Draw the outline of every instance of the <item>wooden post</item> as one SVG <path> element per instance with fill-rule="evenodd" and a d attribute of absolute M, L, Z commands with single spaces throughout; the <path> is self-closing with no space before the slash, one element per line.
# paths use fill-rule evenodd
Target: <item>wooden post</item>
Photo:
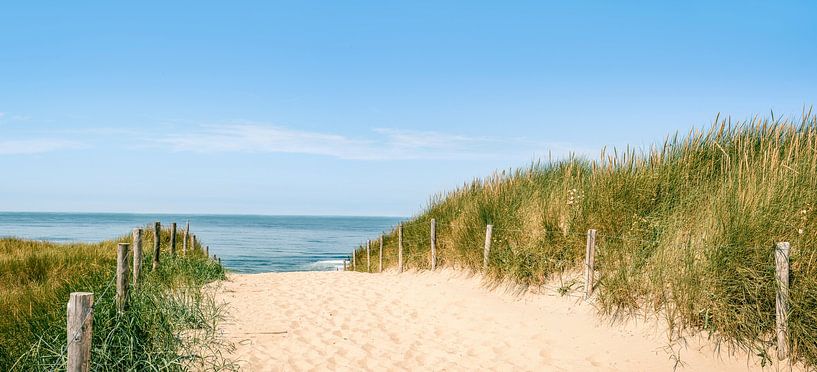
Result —
<path fill-rule="evenodd" d="M 486 270 L 488 269 L 490 249 L 491 245 L 491 240 L 493 224 L 488 224 L 486 228 L 486 234 L 485 238 L 484 247 L 483 269 Z"/>
<path fill-rule="evenodd" d="M 205 248 L 205 252 L 208 257 L 209 257 L 209 246 L 206 246 Z"/>
<path fill-rule="evenodd" d="M 383 245 L 384 239 L 382 233 L 379 240 L 379 266 L 379 272 L 382 273 L 383 269 Z"/>
<path fill-rule="evenodd" d="M 186 255 L 188 249 L 189 231 L 189 221 L 188 219 L 186 226 L 186 227 L 183 233 L 183 242 L 182 255 Z"/>
<path fill-rule="evenodd" d="M 191 252 L 195 252 L 196 250 L 197 239 L 195 234 L 191 234 L 191 248 L 190 246 Z"/>
<path fill-rule="evenodd" d="M 171 226 L 170 245 L 170 252 L 172 256 L 176 256 L 176 242 L 177 230 L 177 226 L 176 222 L 172 222 Z"/>
<path fill-rule="evenodd" d="M 355 271 L 356 271 L 356 259 L 355 254 L 356 256 L 356 251 L 353 251 L 352 254 L 351 258 L 352 266 L 352 270 Z"/>
<path fill-rule="evenodd" d="M 430 233 L 431 255 L 431 259 L 430 264 L 432 272 L 436 267 L 436 219 L 432 218 L 431 222 Z"/>
<path fill-rule="evenodd" d="M 218 260 L 217 258 L 219 266 L 223 266 L 222 265 L 221 257 L 218 257 Z"/>
<path fill-rule="evenodd" d="M 596 229 L 589 229 L 587 233 L 586 247 L 585 270 L 585 299 L 588 299 L 592 295 L 594 283 L 594 265 L 595 253 Z"/>
<path fill-rule="evenodd" d="M 370 245 L 371 241 L 369 240 L 367 240 L 366 252 L 367 254 L 367 272 L 371 273 L 370 251 Z"/>
<path fill-rule="evenodd" d="M 141 271 L 143 260 L 142 233 L 142 228 L 134 228 L 132 233 L 133 237 L 132 239 L 133 249 L 133 284 L 134 288 L 138 288 L 139 284 L 139 279 Z"/>
<path fill-rule="evenodd" d="M 402 273 L 403 271 L 403 226 L 401 222 L 398 226 L 398 273 Z"/>
<path fill-rule="evenodd" d="M 118 312 L 123 314 L 127 300 L 128 284 L 128 259 L 129 243 L 119 243 L 117 251 L 116 284 L 116 303 Z"/>
<path fill-rule="evenodd" d="M 85 292 L 73 292 L 70 295 L 67 307 L 67 372 L 86 372 L 90 370 L 91 358 L 92 333 L 93 315 L 93 293 Z"/>
<path fill-rule="evenodd" d="M 789 288 L 789 258 L 790 244 L 787 242 L 780 242 L 776 244 L 775 255 L 776 287 L 776 326 L 778 359 L 781 360 L 788 358 L 788 326 L 787 322 L 788 312 Z"/>
<path fill-rule="evenodd" d="M 161 227 L 160 222 L 156 221 L 154 225 L 154 248 L 153 261 L 152 270 L 154 271 L 158 269 L 159 263 L 160 248 L 161 232 Z"/>

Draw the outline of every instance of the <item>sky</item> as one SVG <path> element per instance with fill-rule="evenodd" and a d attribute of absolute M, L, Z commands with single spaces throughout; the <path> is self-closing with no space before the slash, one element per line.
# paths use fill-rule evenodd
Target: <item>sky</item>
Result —
<path fill-rule="evenodd" d="M 433 195 L 498 170 L 524 166 L 537 158 L 561 158 L 573 153 L 592 158 L 605 146 L 648 146 L 673 133 L 709 125 L 718 114 L 740 120 L 756 115 L 797 116 L 817 101 L 817 8 L 814 2 L 611 2 L 353 1 L 174 2 L 5 2 L 0 8 L 0 211 L 23 211 L 363 215 L 409 216 L 419 212 Z"/>

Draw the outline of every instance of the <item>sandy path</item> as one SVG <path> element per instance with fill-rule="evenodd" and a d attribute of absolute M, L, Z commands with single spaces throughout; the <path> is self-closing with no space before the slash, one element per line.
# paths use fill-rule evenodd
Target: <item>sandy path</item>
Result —
<path fill-rule="evenodd" d="M 462 273 L 445 270 L 437 273 L 367 274 L 344 272 L 275 273 L 248 275 L 233 275 L 224 284 L 218 298 L 230 304 L 232 318 L 223 327 L 225 334 L 236 342 L 235 355 L 245 370 L 259 371 L 346 370 L 449 370 L 458 371 L 491 370 L 583 371 L 588 370 L 653 371 L 671 371 L 676 362 L 666 348 L 668 339 L 657 327 L 646 324 L 610 325 L 599 320 L 591 306 L 574 297 L 551 294 L 514 296 L 506 291 L 484 289 L 477 278 L 468 278 Z M 690 339 L 687 348 L 679 352 L 685 371 L 745 371 L 759 368 L 742 353 L 731 357 L 713 355 L 712 346 Z"/>

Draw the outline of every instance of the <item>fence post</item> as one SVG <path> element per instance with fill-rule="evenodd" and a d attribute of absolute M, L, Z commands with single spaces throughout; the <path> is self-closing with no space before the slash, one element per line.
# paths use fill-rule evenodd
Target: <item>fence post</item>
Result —
<path fill-rule="evenodd" d="M 382 273 L 383 269 L 383 245 L 384 241 L 383 234 L 381 234 L 379 241 L 379 272 Z"/>
<path fill-rule="evenodd" d="M 218 261 L 219 266 L 222 266 L 222 262 L 221 257 L 218 257 L 217 261 Z"/>
<path fill-rule="evenodd" d="M 90 370 L 91 358 L 92 331 L 93 319 L 93 293 L 85 292 L 71 292 L 67 306 L 67 372 L 86 372 Z"/>
<path fill-rule="evenodd" d="M 352 270 L 355 271 L 356 271 L 356 259 L 355 254 L 356 256 L 356 251 L 353 251 L 351 256 Z"/>
<path fill-rule="evenodd" d="M 127 299 L 128 285 L 128 257 L 129 243 L 119 243 L 117 249 L 116 285 L 116 303 L 118 312 L 123 313 L 124 312 Z"/>
<path fill-rule="evenodd" d="M 191 234 L 191 248 L 190 246 L 191 252 L 195 252 L 196 250 L 197 239 L 195 234 Z"/>
<path fill-rule="evenodd" d="M 585 294 L 584 298 L 587 299 L 592 295 L 594 282 L 594 265 L 595 253 L 596 229 L 589 229 L 587 233 L 585 267 Z"/>
<path fill-rule="evenodd" d="M 402 273 L 404 268 L 403 265 L 403 226 L 401 222 L 398 226 L 398 273 Z"/>
<path fill-rule="evenodd" d="M 209 257 L 209 245 L 205 247 L 205 252 L 207 257 Z"/>
<path fill-rule="evenodd" d="M 790 244 L 787 242 L 780 242 L 776 244 L 775 254 L 776 288 L 776 326 L 778 359 L 781 360 L 788 358 L 788 326 L 787 322 L 788 312 L 789 288 L 789 258 Z"/>
<path fill-rule="evenodd" d="M 490 249 L 491 245 L 491 240 L 493 224 L 488 224 L 486 228 L 486 233 L 484 245 L 483 269 L 486 270 L 488 269 Z"/>
<path fill-rule="evenodd" d="M 154 225 L 154 248 L 153 261 L 152 270 L 154 271 L 158 269 L 159 263 L 160 248 L 161 230 L 161 224 L 157 221 Z"/>
<path fill-rule="evenodd" d="M 370 251 L 370 245 L 371 241 L 369 240 L 367 240 L 366 252 L 367 254 L 367 272 L 371 273 Z"/>
<path fill-rule="evenodd" d="M 142 228 L 134 228 L 132 233 L 133 237 L 132 239 L 133 249 L 133 284 L 134 288 L 138 288 L 139 284 L 139 279 L 141 271 L 143 260 L 142 235 Z"/>
<path fill-rule="evenodd" d="M 172 256 L 176 256 L 176 242 L 177 230 L 177 226 L 176 222 L 172 222 L 171 226 L 170 245 L 170 252 Z"/>
<path fill-rule="evenodd" d="M 186 255 L 188 247 L 189 233 L 189 221 L 188 219 L 186 226 L 186 227 L 183 233 L 183 242 L 182 255 Z"/>
<path fill-rule="evenodd" d="M 436 266 L 437 257 L 436 256 L 436 219 L 432 218 L 431 223 L 430 231 L 431 251 L 431 271 L 435 270 Z"/>

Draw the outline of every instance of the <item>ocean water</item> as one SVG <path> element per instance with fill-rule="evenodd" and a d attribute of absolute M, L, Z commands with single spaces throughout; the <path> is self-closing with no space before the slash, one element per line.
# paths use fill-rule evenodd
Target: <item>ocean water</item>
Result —
<path fill-rule="evenodd" d="M 135 214 L 83 213 L 50 213 L 0 212 L 0 236 L 10 236 L 59 242 L 91 242 L 105 240 L 129 234 L 134 227 L 145 226 L 159 220 L 165 227 L 176 221 L 179 230 L 183 229 L 186 222 L 190 221 L 191 231 L 201 243 L 210 247 L 210 253 L 219 256 L 226 267 L 236 272 L 253 273 L 259 272 L 336 270 L 358 244 L 394 227 L 402 219 L 395 217 L 279 216 Z"/>

